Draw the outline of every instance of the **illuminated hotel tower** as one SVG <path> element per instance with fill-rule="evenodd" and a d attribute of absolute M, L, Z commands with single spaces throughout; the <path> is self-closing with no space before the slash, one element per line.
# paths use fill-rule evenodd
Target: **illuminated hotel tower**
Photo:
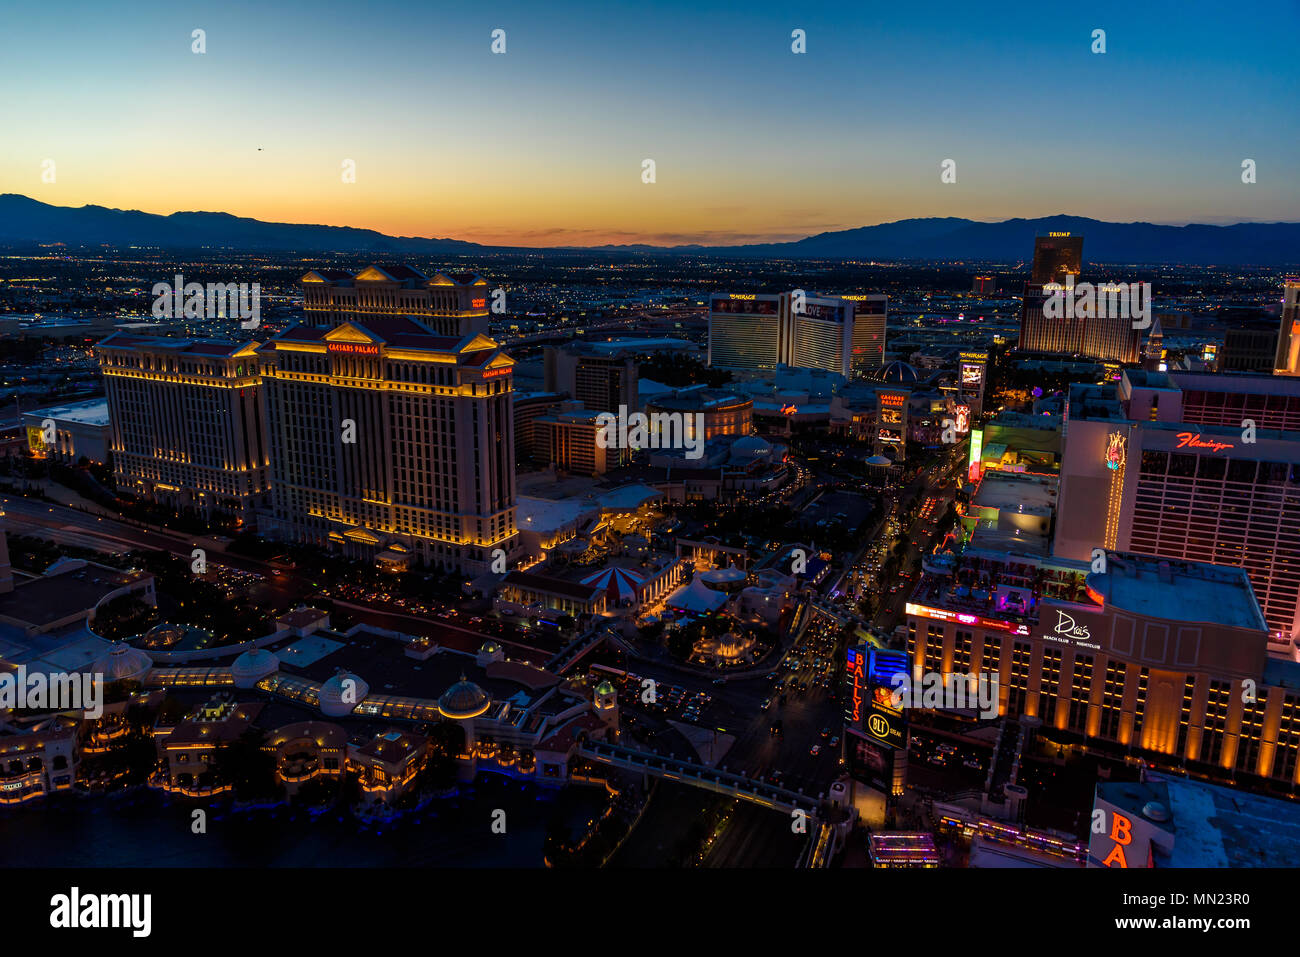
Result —
<path fill-rule="evenodd" d="M 851 378 L 869 378 L 882 366 L 886 341 L 886 332 L 888 309 L 888 296 L 881 294 L 843 296 L 853 302 L 855 307 L 851 337 L 852 343 L 852 356 L 850 366 Z"/>
<path fill-rule="evenodd" d="M 869 360 L 874 353 L 876 366 L 883 355 L 884 333 L 884 296 L 861 297 L 862 303 L 845 298 L 787 292 L 776 294 L 721 294 L 711 297 L 709 329 L 709 365 L 740 370 L 771 370 L 778 364 L 828 371 L 849 377 L 857 367 L 861 372 L 870 367 Z M 855 316 L 861 308 L 866 326 L 863 337 L 855 334 Z"/>
<path fill-rule="evenodd" d="M 715 294 L 711 298 L 708 339 L 708 365 L 731 369 L 772 370 L 784 359 L 782 348 L 783 331 L 788 322 L 787 316 L 788 304 L 783 294 Z"/>
<path fill-rule="evenodd" d="M 1300 374 L 1300 277 L 1289 277 L 1285 280 L 1283 307 L 1278 335 L 1274 374 L 1295 376 Z"/>
<path fill-rule="evenodd" d="M 290 540 L 339 548 L 356 558 L 411 558 L 472 574 L 490 571 L 501 549 L 508 557 L 516 543 L 511 359 L 486 335 L 442 336 L 423 321 L 406 315 L 349 320 L 329 330 L 302 325 L 287 330 L 258 349 L 264 385 L 272 467 L 272 530 Z"/>
<path fill-rule="evenodd" d="M 1082 350 L 1083 317 L 1049 319 L 1043 315 L 1044 285 L 1064 283 L 1068 275 L 1078 276 L 1081 270 L 1083 237 L 1052 233 L 1048 237 L 1036 237 L 1032 271 L 1024 291 L 1018 349 L 1022 351 L 1075 354 Z"/>
<path fill-rule="evenodd" d="M 349 319 L 380 316 L 408 315 L 417 317 L 438 335 L 457 336 L 487 334 L 490 292 L 486 280 L 473 273 L 437 272 L 431 277 L 406 265 L 372 265 L 355 274 L 347 270 L 323 269 L 310 271 L 301 278 L 307 324 L 330 329 Z"/>
<path fill-rule="evenodd" d="M 111 427 L 110 445 L 117 484 L 120 490 L 179 509 L 192 508 L 205 513 L 245 514 L 265 502 L 269 477 L 267 446 L 263 430 L 262 397 L 255 350 L 257 343 L 141 336 L 115 333 L 94 347 L 105 382 Z"/>

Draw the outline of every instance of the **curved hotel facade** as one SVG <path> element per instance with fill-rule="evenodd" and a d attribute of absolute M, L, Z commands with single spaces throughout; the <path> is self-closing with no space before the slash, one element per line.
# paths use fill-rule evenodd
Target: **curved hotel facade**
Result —
<path fill-rule="evenodd" d="M 800 303 L 792 291 L 774 294 L 714 294 L 710 301 L 708 361 L 711 366 L 741 370 L 774 370 L 778 364 L 829 371 L 847 377 L 865 376 L 883 363 L 888 298 L 882 294 L 844 297 L 804 295 Z"/>
<path fill-rule="evenodd" d="M 970 549 L 944 574 L 925 574 L 906 607 L 908 659 L 917 683 L 925 673 L 997 675 L 999 715 L 1036 717 L 1057 741 L 1074 739 L 1103 752 L 1143 752 L 1215 779 L 1249 774 L 1272 789 L 1294 792 L 1300 780 L 1300 664 L 1269 654 L 1267 625 L 1243 570 L 1107 551 L 1105 572 L 1091 572 L 1092 563 Z"/>

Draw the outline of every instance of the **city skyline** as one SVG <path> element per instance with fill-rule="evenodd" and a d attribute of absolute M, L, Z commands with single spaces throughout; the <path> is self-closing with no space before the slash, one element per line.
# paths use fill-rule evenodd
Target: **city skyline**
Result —
<path fill-rule="evenodd" d="M 1109 220 L 1177 223 L 1300 220 L 1300 179 L 1293 175 L 1297 79 L 1286 41 L 1300 21 L 1293 5 L 1275 4 L 1258 20 L 1200 5 L 1171 12 L 1106 5 L 1039 23 L 1027 4 L 993 24 L 954 5 L 918 13 L 839 8 L 809 13 L 764 4 L 736 13 L 658 3 L 637 17 L 601 17 L 597 6 L 569 3 L 540 14 L 509 4 L 473 15 L 393 2 L 368 8 L 369 32 L 296 2 L 272 12 L 244 4 L 209 14 L 144 3 L 128 18 L 81 3 L 67 23 L 12 19 L 0 44 L 23 114 L 0 165 L 2 187 L 57 205 L 91 204 L 161 213 L 204 208 L 273 221 L 355 226 L 403 236 L 443 236 L 496 245 L 727 244 L 785 240 L 912 217 L 957 216 L 983 220 L 1069 211 Z M 52 74 L 37 55 L 56 41 L 70 54 Z M 807 53 L 791 52 L 793 30 L 804 30 Z M 491 52 L 494 29 L 505 29 L 505 53 Z M 1257 163 L 1256 182 L 1242 183 L 1242 162 Z M 641 181 L 644 159 L 655 160 L 655 183 Z M 941 182 L 941 164 L 955 161 L 956 182 Z M 355 160 L 356 182 L 342 182 L 343 161 Z M 1092 52 L 1096 29 L 1106 30 L 1106 53 Z M 203 30 L 204 54 L 193 53 L 193 30 Z M 43 181 L 46 160 L 54 162 L 54 182 Z"/>

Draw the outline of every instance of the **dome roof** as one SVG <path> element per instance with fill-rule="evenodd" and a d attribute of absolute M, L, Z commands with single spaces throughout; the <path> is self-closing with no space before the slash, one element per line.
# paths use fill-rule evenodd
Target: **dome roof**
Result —
<path fill-rule="evenodd" d="M 878 382 L 893 384 L 916 384 L 919 380 L 919 375 L 913 366 L 900 360 L 896 360 L 883 367 L 875 376 Z"/>
<path fill-rule="evenodd" d="M 438 709 L 446 717 L 454 720 L 472 718 L 486 712 L 491 700 L 487 693 L 477 685 L 469 681 L 462 675 L 461 680 L 451 686 L 438 700 Z"/>
<path fill-rule="evenodd" d="M 239 688 L 248 688 L 253 686 L 256 682 L 278 670 L 280 663 L 278 656 L 266 649 L 250 649 L 240 654 L 230 666 L 235 685 Z"/>
<path fill-rule="evenodd" d="M 368 694 L 369 686 L 366 681 L 354 673 L 340 671 L 323 683 L 319 693 L 319 705 L 321 712 L 329 716 L 342 716 L 350 713 Z M 344 681 L 352 681 L 352 686 L 345 686 Z"/>
<path fill-rule="evenodd" d="M 101 673 L 106 681 L 135 680 L 143 678 L 153 666 L 152 660 L 148 654 L 123 642 L 114 642 L 105 653 L 95 660 L 90 669 L 92 673 Z"/>
<path fill-rule="evenodd" d="M 755 435 L 750 435 L 739 439 L 731 445 L 731 451 L 733 455 L 757 458 L 771 454 L 772 446 L 760 437 Z"/>
<path fill-rule="evenodd" d="M 479 650 L 479 653 L 484 654 L 494 654 L 500 650 L 500 646 L 494 641 L 489 639 L 483 643 Z"/>
<path fill-rule="evenodd" d="M 632 569 L 615 566 L 601 570 L 583 579 L 581 583 L 603 589 L 612 600 L 634 600 L 638 590 L 644 583 L 644 577 Z"/>
<path fill-rule="evenodd" d="M 612 684 L 607 679 L 602 681 L 595 687 L 595 695 L 602 696 L 616 693 L 616 690 Z"/>

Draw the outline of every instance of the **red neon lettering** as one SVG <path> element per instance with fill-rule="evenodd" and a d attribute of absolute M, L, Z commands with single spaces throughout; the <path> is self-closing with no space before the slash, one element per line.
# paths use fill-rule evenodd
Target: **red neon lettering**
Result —
<path fill-rule="evenodd" d="M 1196 448 L 1217 451 L 1234 448 L 1236 444 L 1213 441 L 1206 441 L 1199 438 L 1193 433 L 1185 432 L 1176 434 L 1179 441 L 1177 448 Z"/>

